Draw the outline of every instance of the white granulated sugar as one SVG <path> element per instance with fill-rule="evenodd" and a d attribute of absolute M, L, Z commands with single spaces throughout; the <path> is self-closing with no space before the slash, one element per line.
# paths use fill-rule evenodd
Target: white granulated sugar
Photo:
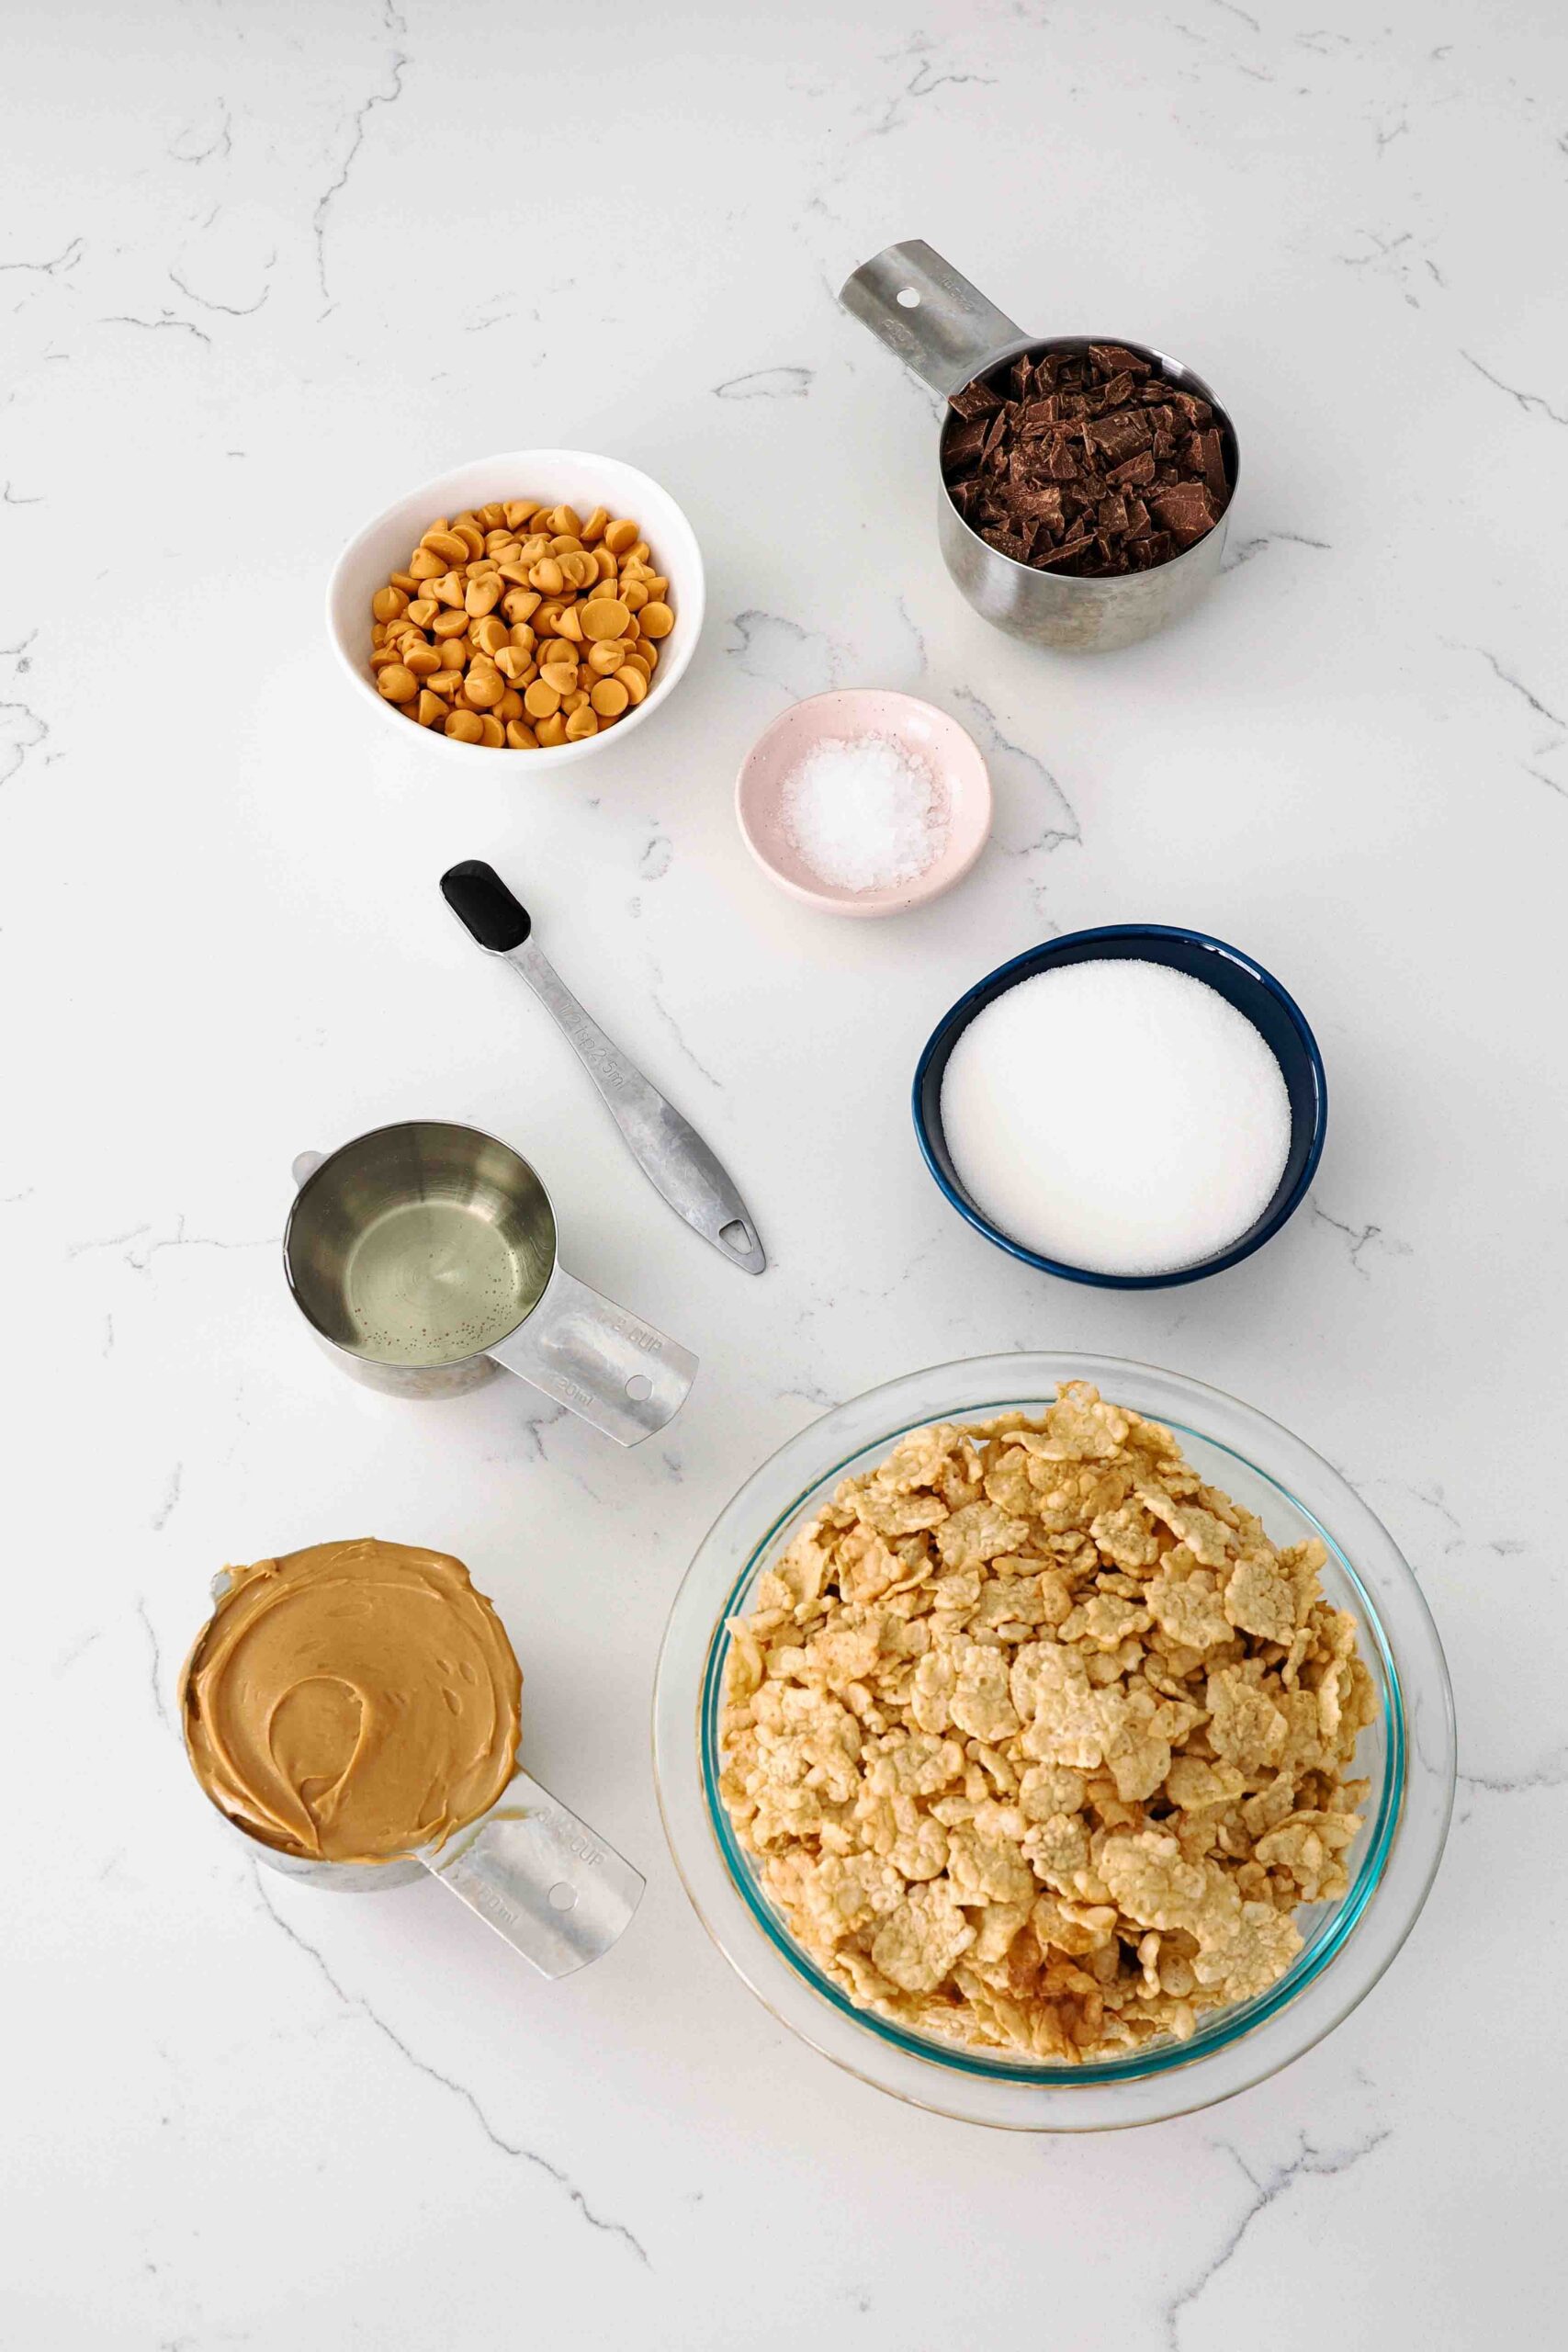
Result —
<path fill-rule="evenodd" d="M 942 1080 L 941 1121 L 961 1184 L 991 1223 L 1015 1241 L 1063 1264 L 1098 1272 L 1157 1275 L 1190 1268 L 1218 1253 L 1254 1225 L 1275 1193 L 1289 1153 L 1291 1125 L 1287 1090 L 1276 1057 L 1257 1028 L 1213 988 L 1171 967 L 1133 958 L 1090 961 L 1047 969 L 1004 991 L 970 1022 L 954 1046 Z"/>
<path fill-rule="evenodd" d="M 948 835 L 946 793 L 925 762 L 889 736 L 870 734 L 854 739 L 829 738 L 818 742 L 785 777 L 781 800 L 784 829 L 816 878 L 843 889 L 887 888 L 918 877 L 942 854 Z"/>

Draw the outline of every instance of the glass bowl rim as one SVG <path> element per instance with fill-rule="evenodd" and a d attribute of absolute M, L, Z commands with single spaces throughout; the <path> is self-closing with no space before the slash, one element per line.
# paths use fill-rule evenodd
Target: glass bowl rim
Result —
<path fill-rule="evenodd" d="M 654 1704 L 655 1779 L 666 1835 L 690 1900 L 721 1951 L 767 2007 L 826 2055 L 886 2090 L 942 2111 L 1024 2129 L 1099 2129 L 1205 2106 L 1293 2059 L 1347 2015 L 1388 1967 L 1419 1913 L 1440 1858 L 1454 1792 L 1452 1701 L 1440 1645 L 1415 1577 L 1380 1522 L 1338 1473 L 1290 1431 L 1224 1391 L 1156 1367 L 1072 1351 L 960 1359 L 878 1385 L 810 1423 L 751 1473 L 705 1538 L 675 1599 L 659 1659 Z M 1192 2040 L 1069 2069 L 992 2057 L 912 2033 L 856 2007 L 818 1971 L 769 1907 L 738 1847 L 713 1784 L 713 1713 L 730 1606 L 786 1525 L 863 1454 L 931 1419 L 976 1418 L 1048 1397 L 1066 1377 L 1094 1378 L 1106 1394 L 1235 1456 L 1320 1532 L 1350 1586 L 1373 1639 L 1386 1745 L 1371 1836 L 1349 1894 L 1329 1910 L 1284 1979 L 1254 2000 L 1218 2011 Z M 675 1818 L 695 1781 L 709 1852 L 694 1851 L 695 1826 Z M 736 1539 L 754 1492 L 769 1489 L 761 1537 Z M 772 1961 L 795 1981 L 813 2012 L 790 2017 Z M 692 1667 L 677 1656 L 706 1615 L 689 1712 Z M 938 2078 L 928 2086 L 887 2076 L 913 2069 Z"/>

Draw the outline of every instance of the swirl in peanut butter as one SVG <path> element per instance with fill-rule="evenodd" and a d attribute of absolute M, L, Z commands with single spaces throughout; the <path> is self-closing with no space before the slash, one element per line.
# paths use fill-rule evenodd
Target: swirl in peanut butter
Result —
<path fill-rule="evenodd" d="M 197 1641 L 185 1669 L 182 1712 L 192 1765 L 210 1799 L 245 1832 L 294 1856 L 337 1862 L 378 1862 L 440 1841 L 491 1806 L 512 1776 L 519 1737 L 521 1675 L 513 1651 L 495 1611 L 455 1557 L 370 1538 L 320 1545 L 228 1571 L 232 1582 Z"/>

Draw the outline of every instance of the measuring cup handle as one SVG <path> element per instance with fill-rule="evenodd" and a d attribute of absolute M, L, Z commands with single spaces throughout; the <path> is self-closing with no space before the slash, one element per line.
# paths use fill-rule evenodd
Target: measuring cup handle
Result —
<path fill-rule="evenodd" d="M 584 1822 L 519 1768 L 494 1808 L 440 1849 L 423 1850 L 419 1858 L 434 1877 L 476 1911 L 545 1976 L 558 1979 L 602 1955 L 619 1939 L 636 1910 L 646 1884 L 640 1873 Z"/>
<path fill-rule="evenodd" d="M 916 239 L 889 246 L 853 272 L 840 291 L 840 302 L 931 388 L 945 396 L 966 385 L 989 364 L 1032 339 L 927 243 Z"/>
<path fill-rule="evenodd" d="M 664 1427 L 682 1405 L 695 1377 L 699 1361 L 692 1352 L 557 1266 L 538 1304 L 518 1329 L 487 1351 L 496 1361 L 625 1447 L 636 1444 Z"/>

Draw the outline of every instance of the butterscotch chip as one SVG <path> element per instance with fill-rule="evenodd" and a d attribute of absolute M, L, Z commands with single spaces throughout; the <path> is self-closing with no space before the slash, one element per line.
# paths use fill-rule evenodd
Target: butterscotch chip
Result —
<path fill-rule="evenodd" d="M 565 724 L 565 735 L 568 741 L 580 741 L 597 733 L 599 725 L 598 718 L 585 698 L 580 706 L 571 712 Z"/>
<path fill-rule="evenodd" d="M 605 677 L 599 680 L 590 690 L 590 700 L 594 712 L 602 718 L 614 718 L 622 714 L 628 707 L 631 699 L 626 688 L 616 678 Z"/>
<path fill-rule="evenodd" d="M 505 739 L 508 746 L 516 749 L 530 749 L 538 748 L 538 739 L 533 729 L 521 719 L 513 719 L 507 722 L 505 729 Z"/>
<path fill-rule="evenodd" d="M 421 692 L 418 700 L 416 716 L 420 724 L 427 726 L 444 723 L 448 714 L 446 701 L 440 695 L 426 689 Z"/>
<path fill-rule="evenodd" d="M 627 607 L 615 597 L 595 598 L 589 599 L 581 607 L 580 617 L 582 635 L 591 641 L 616 639 L 624 636 L 632 618 Z"/>
<path fill-rule="evenodd" d="M 559 710 L 561 698 L 558 690 L 541 676 L 527 686 L 524 695 L 525 707 L 529 716 L 536 719 L 547 719 Z"/>
<path fill-rule="evenodd" d="M 482 742 L 484 731 L 479 713 L 465 708 L 451 711 L 446 720 L 445 731 L 447 736 L 457 741 L 477 744 Z"/>
<path fill-rule="evenodd" d="M 637 541 L 638 536 L 637 524 L 628 520 L 618 520 L 608 524 L 604 533 L 604 543 L 611 552 L 618 556 L 629 550 Z"/>
<path fill-rule="evenodd" d="M 674 616 L 671 608 L 660 601 L 653 600 L 645 605 L 639 616 L 640 631 L 643 637 L 657 639 L 666 637 L 673 628 Z"/>
<path fill-rule="evenodd" d="M 400 662 L 394 662 L 380 670 L 377 681 L 378 691 L 387 700 L 400 704 L 406 703 L 414 697 L 419 689 L 419 682 L 413 673 Z"/>

